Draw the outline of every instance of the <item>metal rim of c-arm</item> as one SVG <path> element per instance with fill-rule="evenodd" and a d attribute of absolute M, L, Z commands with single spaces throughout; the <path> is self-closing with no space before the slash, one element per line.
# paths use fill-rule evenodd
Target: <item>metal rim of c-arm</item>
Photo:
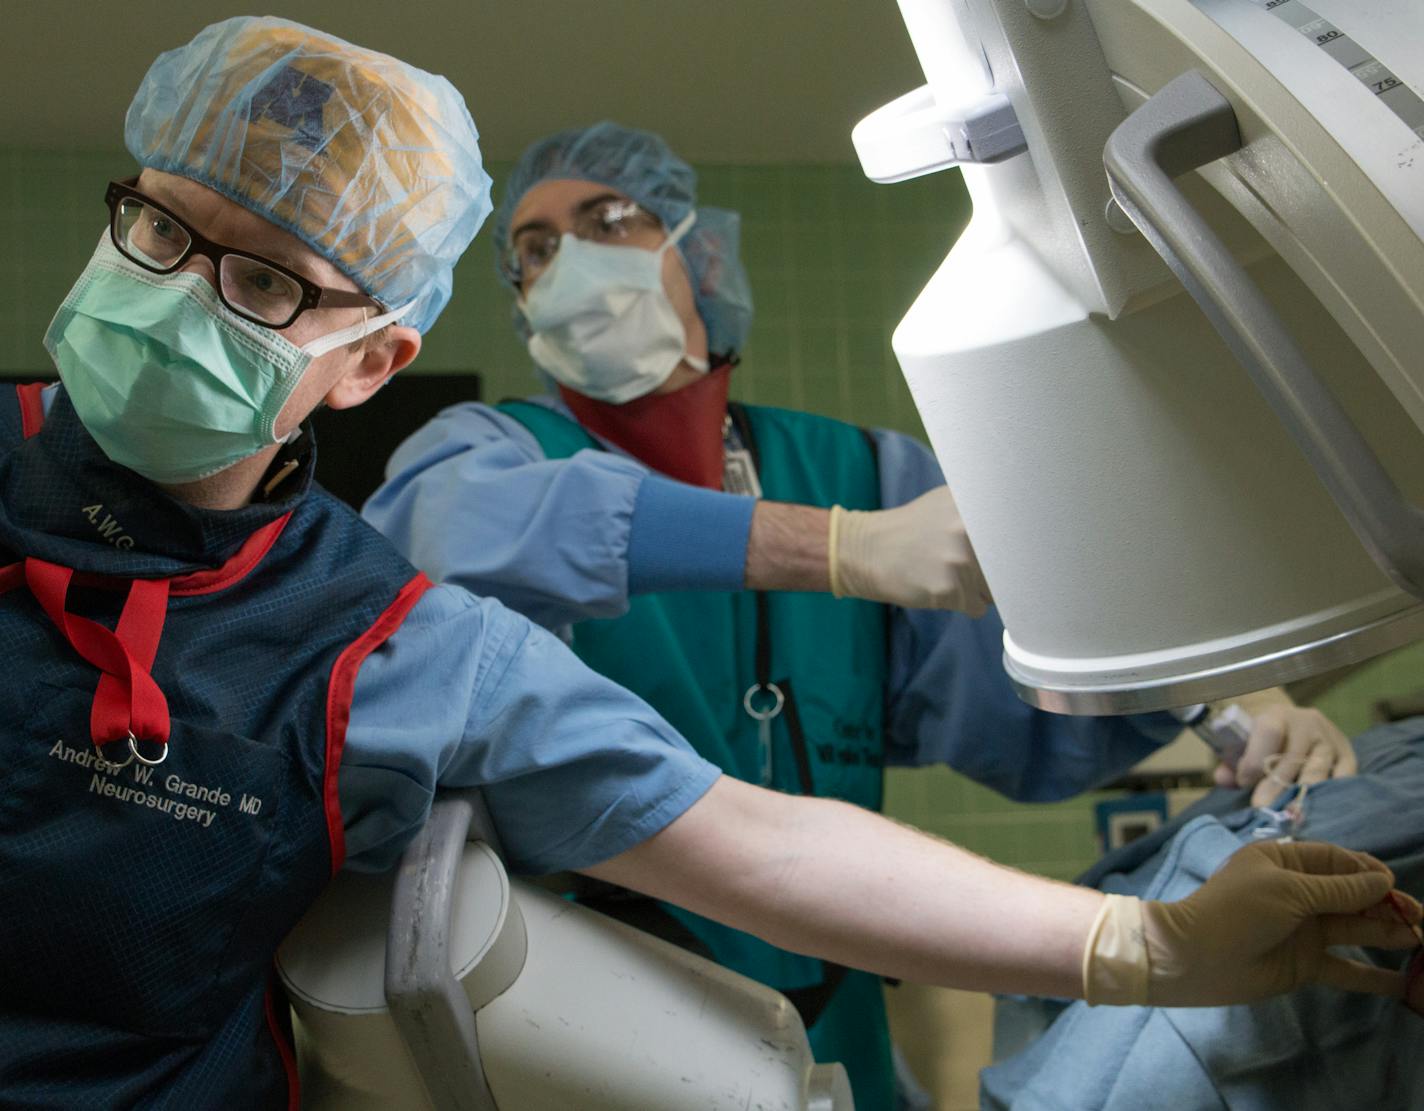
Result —
<path fill-rule="evenodd" d="M 1079 686 L 1063 686 L 1028 673 L 1005 651 L 1003 665 L 1020 699 L 1037 708 L 1064 714 L 1132 714 L 1174 708 L 1280 685 L 1326 671 L 1358 663 L 1424 637 L 1424 607 L 1416 606 L 1384 617 L 1358 628 L 1328 636 L 1304 646 L 1294 646 L 1170 679 L 1136 683 L 1128 672 L 1118 682 Z"/>

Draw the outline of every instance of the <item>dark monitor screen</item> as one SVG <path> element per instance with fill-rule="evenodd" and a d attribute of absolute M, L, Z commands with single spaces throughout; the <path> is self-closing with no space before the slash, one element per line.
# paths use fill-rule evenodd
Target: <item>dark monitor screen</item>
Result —
<path fill-rule="evenodd" d="M 480 380 L 476 374 L 412 375 L 397 377 L 363 405 L 344 410 L 320 409 L 313 417 L 318 446 L 316 478 L 331 492 L 357 509 L 383 481 L 385 464 L 399 444 L 445 408 L 458 403 L 480 400 Z"/>

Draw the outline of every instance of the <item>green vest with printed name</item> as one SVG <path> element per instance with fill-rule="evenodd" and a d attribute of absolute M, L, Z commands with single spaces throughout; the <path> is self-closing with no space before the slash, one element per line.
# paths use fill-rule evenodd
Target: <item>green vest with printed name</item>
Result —
<path fill-rule="evenodd" d="M 879 604 L 809 592 L 688 592 L 634 595 L 626 615 L 574 624 L 572 648 L 590 667 L 639 695 L 672 724 L 702 756 L 739 779 L 791 793 L 836 798 L 878 811 L 882 800 L 884 692 L 887 663 L 887 609 Z M 807 1025 L 817 1059 L 846 1064 L 860 1111 L 893 1107 L 893 1074 L 880 979 L 792 953 L 669 905 L 663 905 L 721 964 L 784 992 L 815 1020 Z M 764 499 L 816 506 L 879 509 L 879 479 L 873 443 L 862 430 L 836 420 L 778 409 L 732 405 L 733 419 L 754 459 Z M 531 431 L 548 459 L 602 446 L 574 420 L 536 403 L 512 401 L 497 407 Z M 769 712 L 784 698 L 767 731 L 747 710 L 748 691 L 752 710 Z"/>

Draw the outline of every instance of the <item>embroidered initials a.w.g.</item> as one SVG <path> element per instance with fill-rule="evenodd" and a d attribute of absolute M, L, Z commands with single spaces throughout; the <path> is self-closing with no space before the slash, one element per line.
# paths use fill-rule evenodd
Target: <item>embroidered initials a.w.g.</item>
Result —
<path fill-rule="evenodd" d="M 81 511 L 90 521 L 103 539 L 121 549 L 131 549 L 134 544 L 133 538 L 125 532 L 121 524 L 110 514 L 105 509 L 101 502 L 82 507 Z"/>

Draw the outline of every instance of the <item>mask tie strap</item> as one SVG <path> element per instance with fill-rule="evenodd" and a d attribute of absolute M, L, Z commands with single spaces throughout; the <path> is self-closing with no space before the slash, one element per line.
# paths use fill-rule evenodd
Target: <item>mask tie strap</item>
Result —
<path fill-rule="evenodd" d="M 351 343 L 377 331 L 389 324 L 397 322 L 414 304 L 414 299 L 390 311 L 320 337 L 302 346 L 301 351 L 313 359 L 318 358 L 340 346 Z"/>
<path fill-rule="evenodd" d="M 683 218 L 669 233 L 668 237 L 659 248 L 660 255 L 681 241 L 695 224 L 697 215 L 696 209 L 691 209 Z M 705 359 L 695 357 L 684 351 L 683 360 L 696 370 L 705 373 L 710 372 L 710 362 Z M 692 274 L 689 268 L 689 280 Z"/>
<path fill-rule="evenodd" d="M 117 765 L 124 766 L 135 758 L 146 764 L 159 764 L 166 757 L 171 725 L 167 702 L 150 673 L 165 622 L 170 580 L 133 580 L 116 628 L 112 632 L 97 622 L 68 613 L 65 605 L 74 570 L 30 557 L 25 562 L 26 583 L 50 619 L 80 656 L 102 672 L 91 709 L 91 737 L 97 749 L 120 740 L 128 740 L 129 756 Z M 162 753 L 155 760 L 139 754 L 137 741 L 148 740 L 162 745 Z"/>
<path fill-rule="evenodd" d="M 692 209 L 669 231 L 667 239 L 660 246 L 659 250 L 664 251 L 680 242 L 695 224 L 697 215 L 696 210 Z"/>

